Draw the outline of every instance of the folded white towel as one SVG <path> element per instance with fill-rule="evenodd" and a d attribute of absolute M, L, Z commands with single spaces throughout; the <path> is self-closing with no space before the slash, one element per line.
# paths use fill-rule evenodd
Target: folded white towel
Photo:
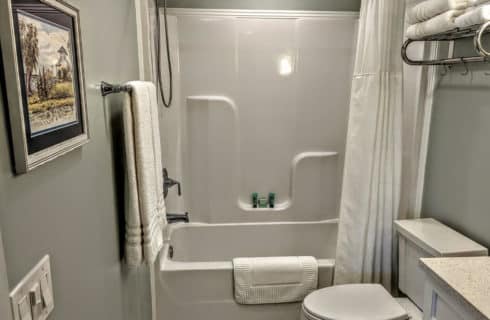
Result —
<path fill-rule="evenodd" d="M 126 231 L 125 240 L 126 262 L 132 266 L 137 266 L 145 262 L 149 264 L 154 262 L 163 245 L 162 227 L 166 222 L 163 189 L 162 165 L 157 97 L 155 87 L 151 82 L 134 81 L 127 84 L 132 88 L 131 94 L 126 94 L 123 109 L 126 175 L 125 194 L 126 207 L 125 213 Z"/>
<path fill-rule="evenodd" d="M 485 23 L 485 22 L 490 21 L 490 4 L 486 4 L 478 7 L 473 8 L 472 10 L 468 11 L 455 19 L 455 23 L 458 28 L 464 28 Z"/>
<path fill-rule="evenodd" d="M 407 37 L 411 39 L 419 39 L 428 36 L 448 31 L 456 28 L 455 19 L 459 16 L 465 12 L 462 10 L 451 10 L 430 19 L 426 21 L 409 26 L 406 33 Z"/>
<path fill-rule="evenodd" d="M 237 258 L 233 259 L 234 270 L 235 298 L 236 302 L 240 304 L 269 304 L 284 303 L 302 301 L 308 294 L 317 289 L 318 283 L 318 263 L 314 257 L 268 257 L 266 258 Z"/>
<path fill-rule="evenodd" d="M 428 20 L 440 14 L 450 10 L 463 10 L 469 6 L 468 0 L 428 0 L 420 3 L 412 7 L 407 9 L 407 21 L 409 24 L 413 24 Z"/>

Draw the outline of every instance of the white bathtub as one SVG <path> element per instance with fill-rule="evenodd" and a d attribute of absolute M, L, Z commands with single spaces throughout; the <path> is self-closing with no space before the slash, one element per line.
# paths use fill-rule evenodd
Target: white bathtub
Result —
<path fill-rule="evenodd" d="M 208 320 L 298 320 L 300 313 L 300 303 L 251 306 L 240 305 L 234 302 L 232 259 L 236 257 L 299 256 L 315 256 L 319 262 L 319 287 L 326 287 L 332 284 L 338 224 L 337 219 L 319 222 L 269 223 L 251 224 L 177 224 L 169 227 L 166 244 L 160 258 L 160 271 L 158 275 L 156 288 L 157 298 L 157 312 L 159 320 L 189 320 L 193 319 Z"/>

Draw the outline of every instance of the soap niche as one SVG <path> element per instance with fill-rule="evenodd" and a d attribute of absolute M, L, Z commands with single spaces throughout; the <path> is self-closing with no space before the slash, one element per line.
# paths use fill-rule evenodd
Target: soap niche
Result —
<path fill-rule="evenodd" d="M 315 217 L 322 220 L 328 212 L 336 213 L 338 198 L 338 154 L 335 152 L 305 152 L 299 154 L 293 158 L 291 164 L 289 184 L 289 191 L 286 196 L 274 194 L 276 200 L 279 196 L 284 200 L 275 202 L 273 209 L 269 206 L 265 207 L 258 206 L 254 208 L 252 195 L 249 201 L 239 200 L 238 204 L 241 209 L 249 212 L 272 211 L 285 211 L 289 209 L 300 212 L 306 215 L 310 218 Z"/>

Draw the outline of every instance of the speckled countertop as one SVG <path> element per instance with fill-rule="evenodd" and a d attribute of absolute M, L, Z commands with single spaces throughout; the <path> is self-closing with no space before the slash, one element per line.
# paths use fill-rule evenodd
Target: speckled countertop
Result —
<path fill-rule="evenodd" d="M 490 319 L 490 257 L 470 257 L 466 258 L 433 258 L 421 259 L 422 266 L 431 274 L 444 283 L 476 311 L 488 319 Z"/>

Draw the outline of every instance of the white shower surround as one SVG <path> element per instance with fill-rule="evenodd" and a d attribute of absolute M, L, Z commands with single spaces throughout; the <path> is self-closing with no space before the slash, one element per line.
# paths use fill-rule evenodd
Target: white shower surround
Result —
<path fill-rule="evenodd" d="M 316 221 L 337 218 L 347 123 L 350 82 L 355 46 L 355 38 L 358 14 L 351 12 L 320 12 L 169 9 L 169 27 L 174 75 L 175 101 L 172 109 L 162 113 L 165 163 L 173 177 L 183 180 L 184 198 L 168 197 L 167 206 L 171 212 L 189 211 L 194 221 L 213 223 L 289 221 Z M 265 195 L 274 191 L 277 196 L 277 208 L 255 210 L 251 208 L 250 196 L 253 191 Z M 281 63 L 289 64 L 285 71 Z"/>

